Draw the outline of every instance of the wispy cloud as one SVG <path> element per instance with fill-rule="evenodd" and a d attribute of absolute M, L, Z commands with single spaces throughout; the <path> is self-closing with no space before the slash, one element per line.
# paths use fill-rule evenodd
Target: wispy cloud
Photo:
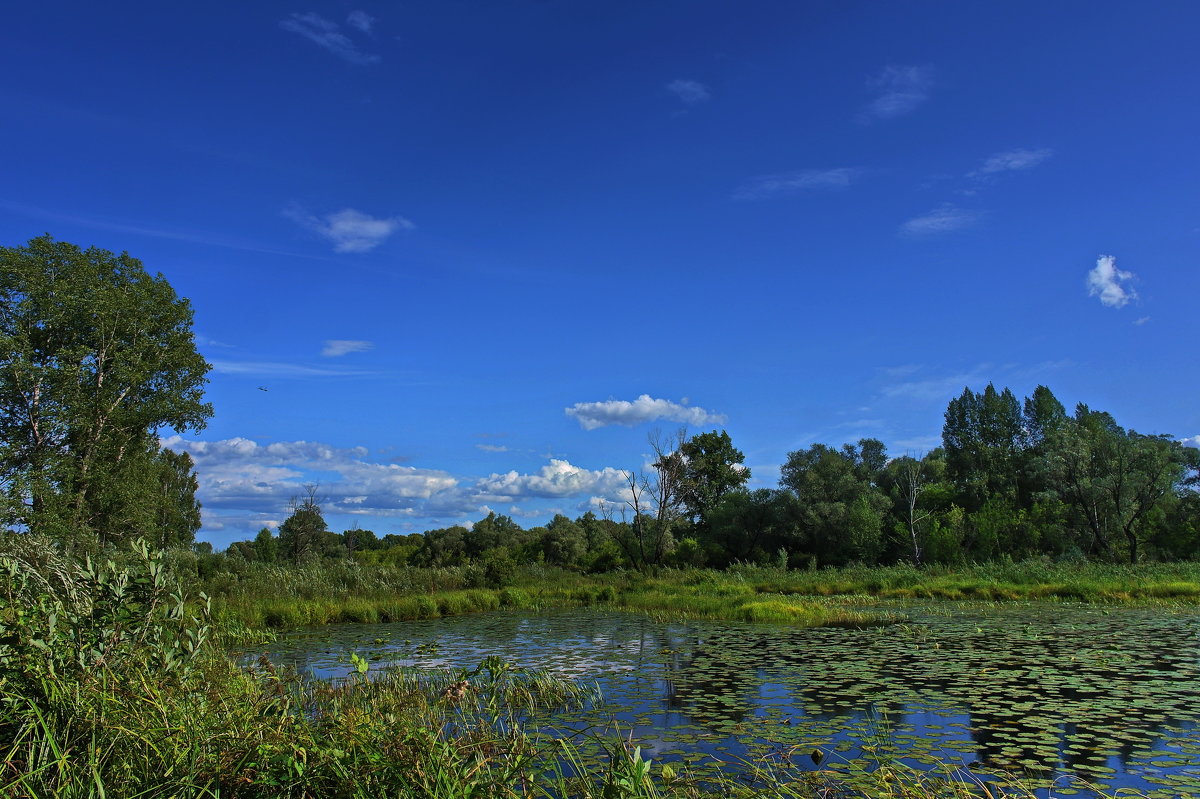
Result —
<path fill-rule="evenodd" d="M 710 93 L 705 85 L 696 81 L 679 79 L 666 84 L 665 88 L 676 96 L 679 100 L 688 105 L 693 105 L 704 102 L 710 99 Z"/>
<path fill-rule="evenodd" d="M 322 357 L 339 357 L 348 354 L 359 352 L 364 352 L 373 349 L 374 345 L 372 341 L 356 340 L 326 340 L 323 348 L 321 352 Z"/>
<path fill-rule="evenodd" d="M 746 181 L 735 191 L 734 198 L 738 200 L 756 200 L 789 195 L 811 190 L 832 189 L 846 189 L 864 173 L 864 169 L 845 167 L 832 169 L 818 170 L 814 169 L 756 177 Z"/>
<path fill-rule="evenodd" d="M 968 227 L 976 223 L 981 216 L 980 212 L 960 208 L 950 204 L 946 204 L 928 213 L 904 222 L 901 226 L 902 233 L 909 236 L 920 237 L 950 232 Z"/>
<path fill-rule="evenodd" d="M 1039 149 L 1015 149 L 994 154 L 986 159 L 984 163 L 977 169 L 969 173 L 968 177 L 982 177 L 1010 171 L 1020 171 L 1032 168 L 1044 162 L 1053 155 L 1053 151 L 1047 147 Z"/>
<path fill-rule="evenodd" d="M 286 216 L 333 243 L 335 253 L 357 253 L 366 252 L 378 246 L 397 231 L 406 231 L 416 228 L 412 222 L 402 217 L 376 218 L 357 210 L 348 208 L 320 217 L 308 213 L 298 206 L 294 205 L 284 210 Z"/>
<path fill-rule="evenodd" d="M 923 370 L 918 367 L 910 372 L 910 367 L 904 367 L 903 370 L 891 369 L 881 370 L 885 378 L 900 378 L 895 382 L 891 382 L 883 386 L 882 391 L 883 395 L 890 398 L 903 398 L 921 401 L 948 401 L 960 393 L 964 387 L 986 382 L 995 371 L 992 364 L 982 363 L 967 371 L 953 374 L 924 377 L 917 376 Z"/>
<path fill-rule="evenodd" d="M 1102 255 L 1098 259 L 1095 267 L 1088 273 L 1086 282 L 1089 296 L 1096 296 L 1105 307 L 1120 308 L 1139 297 L 1132 287 L 1123 284 L 1136 278 L 1133 273 L 1119 270 L 1115 267 L 1116 260 L 1115 256 Z"/>
<path fill-rule="evenodd" d="M 338 377 L 359 376 L 368 376 L 376 373 L 368 371 L 320 368 L 291 363 L 212 360 L 211 364 L 214 372 L 220 374 L 276 378 Z"/>
<path fill-rule="evenodd" d="M 592 430 L 611 425 L 632 426 L 647 422 L 661 420 L 695 425 L 714 424 L 725 424 L 726 416 L 697 407 L 664 399 L 655 399 L 644 393 L 633 401 L 615 400 L 596 402 L 582 402 L 564 410 L 567 415 L 576 419 L 585 430 Z"/>
<path fill-rule="evenodd" d="M 508 451 L 508 447 L 503 445 L 481 444 L 475 444 L 476 448 L 482 451 L 494 453 L 502 453 Z"/>
<path fill-rule="evenodd" d="M 293 13 L 280 22 L 280 26 L 285 30 L 306 38 L 328 51 L 352 64 L 365 65 L 380 62 L 380 56 L 360 51 L 353 41 L 342 32 L 338 24 L 315 13 L 310 12 L 305 14 Z M 350 15 L 352 20 L 356 19 L 355 14 L 360 12 L 354 12 Z"/>
<path fill-rule="evenodd" d="M 63 213 L 27 204 L 0 199 L 0 207 L 31 217 L 78 225 L 90 228 L 119 232 L 134 235 L 172 240 L 243 251 L 319 260 L 324 260 L 326 256 L 320 256 L 284 251 L 226 239 L 219 235 L 197 232 L 187 232 L 147 226 L 143 224 L 106 218 L 102 216 Z"/>
<path fill-rule="evenodd" d="M 352 10 L 347 17 L 347 24 L 356 29 L 368 34 L 372 33 L 375 18 L 361 10 Z"/>
<path fill-rule="evenodd" d="M 910 113 L 927 100 L 933 84 L 932 69 L 927 67 L 891 65 L 885 68 L 880 75 L 868 81 L 868 86 L 878 94 L 860 113 L 860 120 L 864 122 L 890 119 Z"/>

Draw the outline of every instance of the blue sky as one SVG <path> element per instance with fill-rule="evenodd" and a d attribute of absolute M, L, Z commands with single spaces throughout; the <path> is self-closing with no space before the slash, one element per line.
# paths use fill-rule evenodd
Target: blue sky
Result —
<path fill-rule="evenodd" d="M 620 490 L 621 471 L 645 464 L 649 431 L 726 429 L 746 455 L 756 485 L 773 486 L 789 450 L 878 436 L 895 456 L 937 446 L 945 404 L 966 386 L 1007 385 L 1022 396 L 1044 382 L 1069 406 L 1082 400 L 1140 431 L 1200 437 L 1195 321 L 1200 285 L 1200 47 L 1200 5 L 1189 2 L 547 2 L 315 2 L 47 3 L 8 7 L 0 34 L 0 242 L 13 247 L 39 234 L 134 254 L 194 303 L 199 348 L 214 365 L 208 395 L 217 410 L 207 429 L 166 440 L 196 457 L 206 524 L 199 537 L 221 546 L 285 519 L 290 498 L 317 482 L 331 527 L 407 533 L 480 518 L 492 509 L 532 526 L 561 511 L 573 517 Z"/>

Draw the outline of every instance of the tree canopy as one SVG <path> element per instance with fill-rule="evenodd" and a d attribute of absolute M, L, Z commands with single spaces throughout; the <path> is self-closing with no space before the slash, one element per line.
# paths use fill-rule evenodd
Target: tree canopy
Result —
<path fill-rule="evenodd" d="M 91 545 L 154 532 L 157 524 L 179 525 L 175 539 L 189 541 L 195 530 L 194 482 L 180 476 L 191 462 L 160 454 L 156 433 L 161 427 L 181 431 L 202 429 L 213 410 L 202 398 L 209 366 L 196 349 L 192 332 L 193 312 L 187 300 L 179 297 L 161 274 L 149 275 L 137 259 L 95 248 L 83 249 L 44 235 L 21 247 L 0 247 L 0 478 L 7 524 L 51 536 L 66 543 Z"/>

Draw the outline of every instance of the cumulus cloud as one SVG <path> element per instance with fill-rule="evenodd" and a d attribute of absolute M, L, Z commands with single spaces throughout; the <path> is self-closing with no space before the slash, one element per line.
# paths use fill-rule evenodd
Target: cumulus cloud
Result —
<path fill-rule="evenodd" d="M 1134 273 L 1118 270 L 1115 265 L 1117 259 L 1113 256 L 1101 255 L 1098 259 L 1095 267 L 1089 271 L 1086 282 L 1089 296 L 1099 297 L 1101 303 L 1107 307 L 1120 308 L 1139 297 L 1131 287 L 1122 284 L 1135 278 Z"/>
<path fill-rule="evenodd" d="M 370 351 L 374 346 L 373 342 L 361 340 L 326 340 L 320 355 L 324 357 L 337 357 L 352 353 Z"/>
<path fill-rule="evenodd" d="M 1191 447 L 1200 449 L 1200 435 L 1196 435 L 1188 438 L 1181 439 L 1180 443 L 1187 447 Z"/>
<path fill-rule="evenodd" d="M 933 85 L 931 68 L 926 67 L 893 65 L 885 68 L 882 73 L 868 82 L 868 86 L 876 91 L 877 95 L 860 114 L 860 119 L 865 122 L 895 118 L 909 113 L 926 100 Z"/>
<path fill-rule="evenodd" d="M 314 13 L 310 12 L 305 14 L 293 13 L 280 22 L 280 26 L 285 30 L 303 37 L 352 64 L 363 65 L 375 63 L 380 60 L 379 56 L 362 52 L 349 37 L 342 33 L 339 25 Z M 365 31 L 355 22 L 363 20 L 354 16 L 363 12 L 352 12 L 351 17 L 351 24 Z"/>
<path fill-rule="evenodd" d="M 679 79 L 666 84 L 666 89 L 675 95 L 679 100 L 688 105 L 693 105 L 704 102 L 710 99 L 710 95 L 706 86 L 696 81 Z"/>
<path fill-rule="evenodd" d="M 835 168 L 823 170 L 807 170 L 756 177 L 745 182 L 734 192 L 734 198 L 740 200 L 756 200 L 793 194 L 809 190 L 830 189 L 845 189 L 862 175 L 863 170 L 858 168 Z"/>
<path fill-rule="evenodd" d="M 548 498 L 575 497 L 582 503 L 589 495 L 619 499 L 624 481 L 623 472 L 612 468 L 588 470 L 554 458 L 533 475 L 514 472 L 462 479 L 442 470 L 421 468 L 374 460 L 366 447 L 340 447 L 304 440 L 263 443 L 244 437 L 215 440 L 191 440 L 175 434 L 160 441 L 164 447 L 189 453 L 195 463 L 199 486 L 197 496 L 203 507 L 204 529 L 228 539 L 250 536 L 263 526 L 274 526 L 287 517 L 292 501 L 305 495 L 307 486 L 317 482 L 320 501 L 327 518 L 335 514 L 365 519 L 401 519 L 406 523 L 419 520 L 459 520 L 487 514 L 489 503 L 537 503 Z"/>
<path fill-rule="evenodd" d="M 726 417 L 700 408 L 663 399 L 656 399 L 642 393 L 635 401 L 611 400 L 599 402 L 580 402 L 564 410 L 567 415 L 576 419 L 585 430 L 591 430 L 610 425 L 634 426 L 646 422 L 662 420 L 694 425 L 724 424 Z"/>
<path fill-rule="evenodd" d="M 1052 156 L 1053 150 L 1046 148 L 1040 149 L 1016 149 L 998 153 L 991 156 L 976 170 L 970 173 L 970 177 L 980 177 L 1010 171 L 1019 171 L 1029 169 L 1038 165 Z"/>
<path fill-rule="evenodd" d="M 506 501 L 521 497 L 555 498 L 592 495 L 609 496 L 617 495 L 625 484 L 625 473 L 610 466 L 598 471 L 588 470 L 571 464 L 567 460 L 551 459 L 548 465 L 544 466 L 535 474 L 523 474 L 513 471 L 502 474 L 493 474 L 478 481 L 475 488 L 489 500 Z"/>
<path fill-rule="evenodd" d="M 357 253 L 366 252 L 378 246 L 397 231 L 407 231 L 415 228 L 412 222 L 402 217 L 376 218 L 357 210 L 348 208 L 320 217 L 307 213 L 297 206 L 292 206 L 285 210 L 285 215 L 333 243 L 335 253 Z"/>
<path fill-rule="evenodd" d="M 348 15 L 347 22 L 350 26 L 368 34 L 372 33 L 375 18 L 361 10 L 353 10 Z"/>
<path fill-rule="evenodd" d="M 916 217 L 905 222 L 901 226 L 901 231 L 905 234 L 911 236 L 926 236 L 949 232 L 972 226 L 979 218 L 981 213 L 960 208 L 954 205 L 946 204 L 926 214 Z"/>
<path fill-rule="evenodd" d="M 206 508 L 258 513 L 278 513 L 295 497 L 303 494 L 305 484 L 311 482 L 311 472 L 332 478 L 320 480 L 320 493 L 327 511 L 384 515 L 422 515 L 428 506 L 463 506 L 458 479 L 443 471 L 371 462 L 366 447 L 339 448 L 318 442 L 295 441 L 264 444 L 242 437 L 213 441 L 188 440 L 176 435 L 162 440 L 163 447 L 188 452 L 195 462 L 200 485 L 199 498 Z"/>

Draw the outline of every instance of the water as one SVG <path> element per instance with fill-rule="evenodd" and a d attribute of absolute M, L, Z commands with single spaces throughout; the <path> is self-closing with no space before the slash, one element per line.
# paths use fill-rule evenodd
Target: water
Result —
<path fill-rule="evenodd" d="M 1007 772 L 1041 781 L 1056 796 L 1085 791 L 1081 779 L 1109 790 L 1131 787 L 1155 797 L 1200 796 L 1200 611 L 1053 604 L 929 604 L 901 607 L 907 623 L 867 629 L 808 629 L 716 622 L 656 622 L 642 615 L 583 610 L 540 613 L 506 612 L 388 625 L 336 625 L 291 635 L 269 646 L 271 658 L 318 677 L 337 678 L 350 673 L 349 652 L 357 652 L 377 666 L 471 667 L 488 655 L 600 684 L 604 705 L 554 720 L 576 728 L 615 724 L 652 758 L 693 762 L 767 756 L 813 767 L 811 752 L 820 750 L 824 767 L 869 769 L 890 758 L 919 767 L 966 767 Z"/>

